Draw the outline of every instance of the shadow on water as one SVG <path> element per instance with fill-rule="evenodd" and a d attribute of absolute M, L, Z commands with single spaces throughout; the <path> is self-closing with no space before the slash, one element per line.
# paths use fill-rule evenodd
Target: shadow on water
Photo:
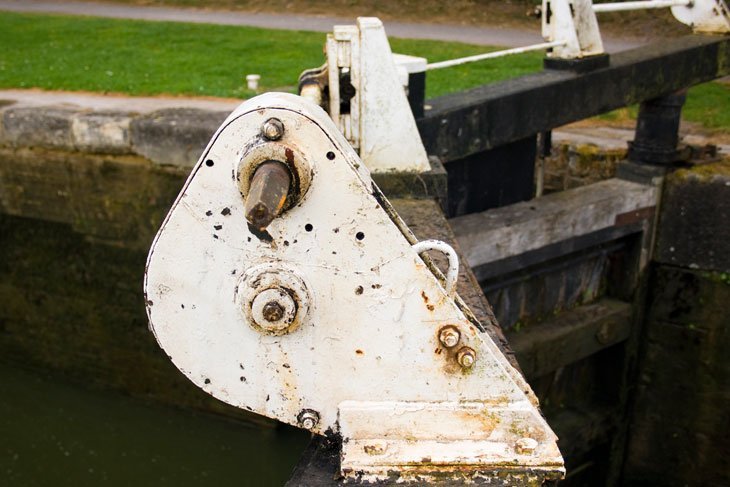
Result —
<path fill-rule="evenodd" d="M 0 363 L 0 485 L 15 486 L 218 486 L 278 486 L 285 482 L 309 439 L 308 434 L 287 426 L 271 428 L 250 425 L 221 418 L 145 404 L 119 395 L 88 391 Z"/>

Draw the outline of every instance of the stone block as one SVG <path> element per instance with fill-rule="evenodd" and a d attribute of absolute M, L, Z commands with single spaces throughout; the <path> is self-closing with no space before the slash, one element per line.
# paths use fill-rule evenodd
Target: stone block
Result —
<path fill-rule="evenodd" d="M 725 467 L 730 448 L 727 439 L 730 423 L 727 409 L 730 402 L 730 357 L 727 352 L 730 345 L 730 323 L 724 305 L 730 298 L 730 283 L 726 274 L 681 269 L 674 266 L 660 265 L 654 269 L 650 285 L 651 295 L 645 332 L 645 341 L 640 359 L 624 480 L 626 485 L 730 485 L 730 471 Z"/>
<path fill-rule="evenodd" d="M 74 144 L 79 151 L 109 154 L 126 154 L 131 152 L 130 126 L 132 119 L 130 114 L 118 112 L 93 112 L 78 114 L 73 118 L 71 127 Z"/>
<path fill-rule="evenodd" d="M 3 138 L 5 143 L 12 146 L 22 146 L 52 148 L 58 148 L 70 150 L 74 149 L 73 139 L 71 126 L 73 118 L 77 112 L 69 109 L 46 107 L 22 107 L 18 108 L 8 108 L 2 113 L 3 129 Z"/>
<path fill-rule="evenodd" d="M 164 109 L 135 119 L 131 122 L 130 131 L 133 151 L 159 165 L 167 165 L 183 167 L 192 167 L 199 158 L 212 136 L 227 116 L 228 112 L 217 112 L 195 109 Z"/>
<path fill-rule="evenodd" d="M 724 272 L 730 272 L 730 204 L 730 159 L 723 162 L 700 165 L 690 169 L 679 170 L 667 177 L 663 198 L 655 260 L 664 263 L 692 269 L 700 269 Z"/>

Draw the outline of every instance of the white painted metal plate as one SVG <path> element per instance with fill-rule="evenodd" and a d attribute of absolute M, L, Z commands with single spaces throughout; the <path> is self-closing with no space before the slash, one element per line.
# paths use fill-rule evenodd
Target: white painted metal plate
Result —
<path fill-rule="evenodd" d="M 315 433 L 340 432 L 340 405 L 349 401 L 374 402 L 382 404 L 421 403 L 423 408 L 445 403 L 456 415 L 476 402 L 489 414 L 503 415 L 505 426 L 519 413 L 521 426 L 533 433 L 546 454 L 535 456 L 535 463 L 559 472 L 556 438 L 536 409 L 536 401 L 525 381 L 500 352 L 496 345 L 473 324 L 414 250 L 411 239 L 396 224 L 398 218 L 373 184 L 368 172 L 324 111 L 302 98 L 285 94 L 266 94 L 242 104 L 223 124 L 197 163 L 150 249 L 145 284 L 148 317 L 156 338 L 178 368 L 199 387 L 226 403 L 292 424 L 300 423 L 303 413 L 316 414 L 318 421 L 311 428 Z M 244 202 L 237 178 L 250 153 L 259 152 L 261 124 L 270 117 L 276 117 L 285 125 L 285 137 L 275 143 L 289 148 L 311 168 L 311 182 L 299 202 L 268 226 L 268 236 L 250 230 L 243 214 Z M 307 293 L 308 310 L 288 332 L 277 336 L 253 325 L 242 308 L 251 268 L 279 269 L 286 282 L 301 282 L 295 293 Z M 478 448 L 489 452 L 507 441 L 454 419 L 455 435 L 465 440 L 479 442 Z M 439 329 L 450 324 L 461 330 L 459 345 L 447 349 L 439 343 Z M 456 360 L 457 351 L 466 345 L 476 352 L 476 363 L 464 370 Z M 407 430 L 428 431 L 429 415 L 415 415 Z M 383 432 L 382 407 L 369 422 L 373 434 Z"/>
<path fill-rule="evenodd" d="M 677 20 L 691 27 L 695 32 L 712 33 L 730 33 L 730 12 L 724 0 L 695 0 L 688 6 L 676 6 L 671 9 L 672 13 Z"/>

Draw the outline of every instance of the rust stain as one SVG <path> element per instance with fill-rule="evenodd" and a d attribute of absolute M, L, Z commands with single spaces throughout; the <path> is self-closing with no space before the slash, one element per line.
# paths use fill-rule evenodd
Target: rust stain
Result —
<path fill-rule="evenodd" d="M 364 352 L 360 349 L 358 349 L 354 352 L 358 355 L 364 355 Z"/>
<path fill-rule="evenodd" d="M 364 445 L 363 449 L 365 453 L 372 456 L 375 455 L 381 455 L 386 452 L 384 451 L 386 450 L 384 446 L 380 445 Z"/>
<path fill-rule="evenodd" d="M 294 161 L 294 157 L 293 152 L 289 147 L 285 148 L 285 156 L 287 164 L 292 165 Z"/>
<path fill-rule="evenodd" d="M 617 226 L 624 226 L 629 225 L 643 221 L 652 218 L 654 215 L 656 207 L 654 206 L 642 208 L 628 212 L 616 215 L 614 225 Z"/>

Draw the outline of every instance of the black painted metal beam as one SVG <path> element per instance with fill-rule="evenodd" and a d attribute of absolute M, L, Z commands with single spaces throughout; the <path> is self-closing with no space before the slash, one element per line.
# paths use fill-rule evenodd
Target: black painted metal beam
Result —
<path fill-rule="evenodd" d="M 659 42 L 611 55 L 609 66 L 585 73 L 557 70 L 549 70 L 429 100 L 428 104 L 432 107 L 417 123 L 428 154 L 439 156 L 445 162 L 456 160 L 518 140 L 546 130 L 625 106 L 672 93 L 678 90 L 730 74 L 730 36 L 707 36 L 693 35 Z"/>

